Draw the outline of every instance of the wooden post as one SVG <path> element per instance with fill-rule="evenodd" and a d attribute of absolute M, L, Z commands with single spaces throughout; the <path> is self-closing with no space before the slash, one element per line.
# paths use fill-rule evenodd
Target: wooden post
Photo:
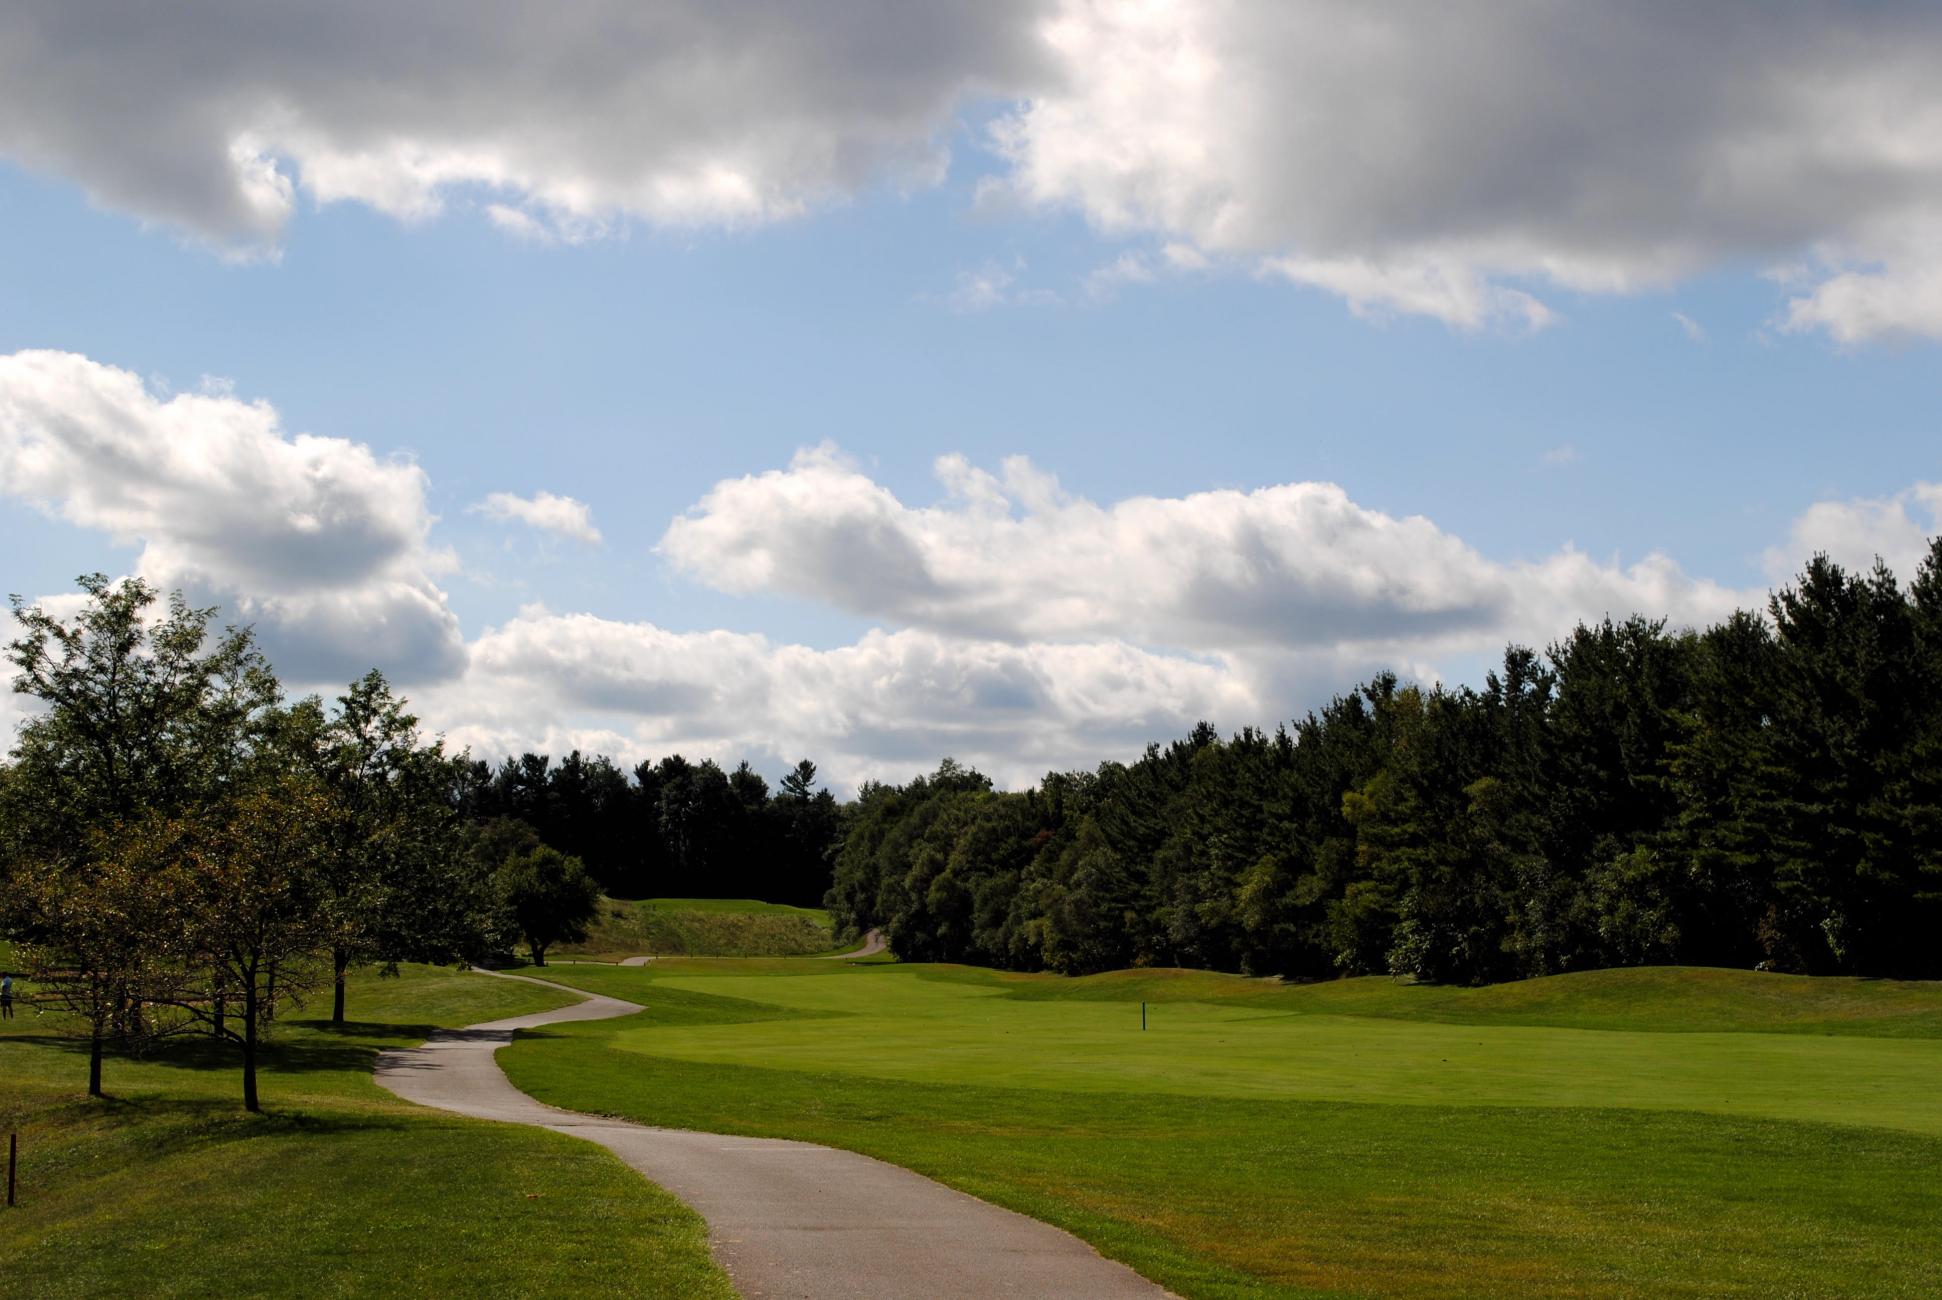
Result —
<path fill-rule="evenodd" d="M 16 1203 L 15 1192 L 16 1188 L 17 1132 L 10 1132 L 7 1184 L 7 1205 L 12 1208 Z"/>
<path fill-rule="evenodd" d="M 1142 1026 L 1143 1033 L 1147 1027 L 1147 1019 L 1146 1004 L 1143 1000 L 1141 1004 Z"/>

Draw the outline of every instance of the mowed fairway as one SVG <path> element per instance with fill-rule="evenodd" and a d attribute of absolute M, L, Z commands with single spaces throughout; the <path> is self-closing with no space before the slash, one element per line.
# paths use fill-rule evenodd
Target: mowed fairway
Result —
<path fill-rule="evenodd" d="M 563 968 L 554 977 L 645 1003 L 643 1016 L 525 1036 L 501 1057 L 515 1081 L 548 1102 L 672 1125 L 808 1138 L 876 1154 L 1071 1229 L 1183 1294 L 1930 1294 L 1942 1289 L 1932 1238 L 1942 1207 L 1942 988 L 1694 971 L 1608 971 L 1477 991 L 1415 989 L 1375 980 L 1294 989 L 1209 974 L 1150 972 L 1081 980 L 1009 976 L 961 968 L 752 963 L 667 963 L 645 971 Z"/>

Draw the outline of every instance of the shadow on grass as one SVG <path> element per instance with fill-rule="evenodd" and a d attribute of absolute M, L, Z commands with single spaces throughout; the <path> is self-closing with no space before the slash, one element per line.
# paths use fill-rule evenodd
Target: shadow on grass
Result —
<path fill-rule="evenodd" d="M 259 1070 L 265 1073 L 300 1074 L 333 1071 L 368 1071 L 380 1048 L 375 1045 L 327 1042 L 279 1041 L 271 1039 L 259 1049 Z M 111 1049 L 104 1054 L 104 1061 L 111 1069 L 114 1064 L 138 1064 L 200 1072 L 241 1070 L 241 1050 L 238 1045 L 205 1035 L 184 1034 L 167 1038 L 144 1051 L 133 1054 Z M 84 1060 L 91 1050 L 88 1039 L 61 1035 L 14 1035 L 8 1041 L 32 1043 Z M 424 1037 L 430 1037 L 433 1031 L 428 1025 Z"/>

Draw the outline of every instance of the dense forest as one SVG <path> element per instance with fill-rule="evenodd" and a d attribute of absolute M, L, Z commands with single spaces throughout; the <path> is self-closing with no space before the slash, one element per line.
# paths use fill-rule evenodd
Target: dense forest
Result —
<path fill-rule="evenodd" d="M 1819 557 L 1759 615 L 1743 612 L 1700 632 L 1637 619 L 1578 627 L 1542 655 L 1514 645 L 1480 688 L 1407 685 L 1386 674 L 1272 735 L 1249 729 L 1224 739 L 1208 724 L 1134 762 L 1047 776 L 1036 789 L 1007 794 L 953 761 L 904 786 L 867 785 L 852 810 L 828 903 L 840 928 L 883 927 L 903 957 L 1082 973 L 1150 963 L 1305 977 L 1384 972 L 1443 982 L 1484 982 L 1611 965 L 1667 962 L 1933 977 L 1942 971 L 1942 539 L 1905 592 L 1885 566 L 1855 574 Z"/>
<path fill-rule="evenodd" d="M 608 893 L 618 896 L 745 897 L 817 907 L 830 883 L 830 862 L 840 831 L 841 811 L 830 792 L 816 788 L 816 764 L 805 760 L 783 777 L 776 791 L 745 761 L 729 772 L 710 760 L 692 762 L 677 754 L 625 771 L 604 755 L 585 758 L 577 750 L 558 763 L 530 752 L 494 767 L 466 755 L 456 766 L 453 798 L 465 821 L 482 824 L 506 817 L 529 825 L 543 842 L 579 859 Z"/>

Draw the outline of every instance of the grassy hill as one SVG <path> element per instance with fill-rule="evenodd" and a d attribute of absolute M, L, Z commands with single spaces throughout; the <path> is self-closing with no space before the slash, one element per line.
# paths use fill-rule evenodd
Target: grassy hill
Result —
<path fill-rule="evenodd" d="M 110 1057 L 105 1070 L 106 1100 L 85 1097 L 86 1053 L 28 1002 L 0 1026 L 0 1132 L 19 1131 L 20 1208 L 1 1212 L 0 1294 L 36 1297 L 266 1295 L 320 1296 L 530 1294 L 731 1296 L 734 1292 L 708 1255 L 700 1218 L 596 1146 L 542 1131 L 463 1119 L 405 1104 L 370 1081 L 377 1050 L 419 1042 L 438 1025 L 460 1025 L 562 1005 L 571 995 L 446 971 L 408 967 L 398 979 L 358 978 L 349 992 L 354 1023 L 338 1030 L 299 1015 L 279 1028 L 261 1078 L 265 1114 L 242 1112 L 234 1056 L 201 1040 L 176 1040 L 138 1063 Z"/>
<path fill-rule="evenodd" d="M 559 956 L 615 960 L 630 955 L 683 956 L 799 956 L 829 951 L 833 943 L 830 920 L 824 911 L 745 899 L 692 899 L 658 898 L 639 900 L 603 899 L 599 915 L 585 943 L 558 947 Z"/>
<path fill-rule="evenodd" d="M 889 1159 L 1070 1229 L 1185 1296 L 1432 1295 L 1916 1295 L 1942 1292 L 1931 1228 L 1942 1208 L 1942 986 L 1678 969 L 1599 972 L 1476 990 L 1421 988 L 1379 979 L 1296 987 L 1195 972 L 1143 971 L 1072 980 L 945 967 L 766 962 L 667 962 L 642 970 L 563 968 L 562 980 L 646 1003 L 645 1015 L 521 1040 L 501 1056 L 516 1082 L 546 1101 L 664 1124 L 823 1141 Z"/>

